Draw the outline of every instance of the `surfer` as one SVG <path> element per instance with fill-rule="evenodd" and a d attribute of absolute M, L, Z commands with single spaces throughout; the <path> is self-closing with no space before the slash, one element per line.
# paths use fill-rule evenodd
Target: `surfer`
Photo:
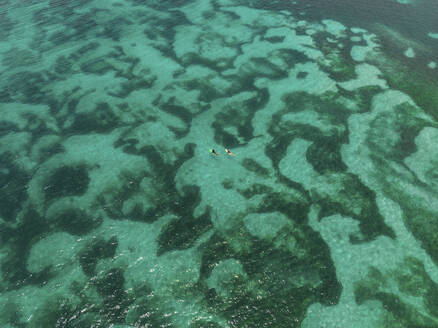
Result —
<path fill-rule="evenodd" d="M 230 155 L 230 156 L 234 156 L 236 155 L 229 150 L 230 149 L 225 148 L 226 153 Z"/>
<path fill-rule="evenodd" d="M 219 156 L 219 155 L 214 149 L 210 149 L 210 153 L 215 154 L 213 155 Z"/>

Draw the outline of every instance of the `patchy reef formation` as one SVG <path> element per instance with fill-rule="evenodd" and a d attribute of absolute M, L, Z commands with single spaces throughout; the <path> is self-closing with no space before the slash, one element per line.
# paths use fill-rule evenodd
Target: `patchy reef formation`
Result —
<path fill-rule="evenodd" d="M 142 1 L 53 0 L 47 1 L 3 1 L 0 26 L 0 176 L 2 195 L 0 199 L 0 275 L 0 325 L 7 328 L 36 327 L 251 327 L 438 327 L 438 185 L 436 140 L 438 136 L 438 100 L 435 86 L 424 79 L 420 71 L 412 75 L 402 62 L 417 58 L 418 48 L 408 42 L 405 54 L 395 58 L 383 51 L 379 36 L 363 28 L 330 19 L 311 19 L 295 2 L 246 0 Z M 228 156 L 222 149 L 230 148 L 237 156 Z M 208 153 L 213 146 L 220 156 Z"/>

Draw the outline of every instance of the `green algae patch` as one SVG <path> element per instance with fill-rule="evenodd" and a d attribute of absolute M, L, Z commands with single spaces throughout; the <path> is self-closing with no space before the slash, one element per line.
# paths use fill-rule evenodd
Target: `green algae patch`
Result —
<path fill-rule="evenodd" d="M 252 185 L 248 188 L 244 189 L 238 189 L 238 192 L 248 199 L 256 195 L 271 193 L 274 190 L 270 187 L 262 184 L 259 184 L 257 183 Z"/>
<path fill-rule="evenodd" d="M 95 269 L 97 264 L 100 259 L 110 258 L 114 257 L 118 245 L 118 241 L 116 236 L 114 236 L 107 241 L 103 240 L 105 239 L 98 238 L 92 241 L 80 251 L 78 255 L 80 264 L 85 274 L 91 277 L 95 274 Z"/>
<path fill-rule="evenodd" d="M 16 216 L 21 209 L 23 203 L 28 197 L 25 187 L 29 180 L 29 175 L 16 164 L 11 153 L 3 153 L 0 158 L 0 183 L 2 186 L 2 197 L 0 197 L 0 214 L 5 221 L 16 221 Z"/>
<path fill-rule="evenodd" d="M 378 61 L 376 65 L 381 69 L 390 87 L 402 91 L 412 97 L 416 104 L 436 120 L 438 120 L 438 86 L 437 81 L 426 75 L 406 68 L 403 64 L 392 58 L 389 61 L 389 59 Z"/>
<path fill-rule="evenodd" d="M 125 322 L 126 314 L 129 307 L 134 301 L 130 292 L 126 291 L 124 287 L 125 280 L 124 277 L 124 270 L 117 268 L 113 268 L 106 272 L 105 272 L 103 276 L 98 278 L 94 283 L 98 292 L 101 296 L 103 300 L 103 305 L 101 310 L 101 314 L 107 326 L 112 323 L 121 323 Z"/>
<path fill-rule="evenodd" d="M 48 222 L 33 209 L 27 209 L 23 214 L 21 220 L 17 226 L 12 228 L 2 224 L 1 235 L 2 240 L 8 247 L 8 252 L 2 263 L 2 278 L 5 283 L 4 290 L 14 290 L 29 285 L 39 285 L 46 281 L 51 277 L 47 267 L 42 270 L 31 274 L 27 267 L 27 262 L 32 245 L 43 235 L 49 231 L 49 227 Z"/>
<path fill-rule="evenodd" d="M 71 133 L 78 134 L 86 134 L 95 132 L 98 133 L 108 133 L 120 124 L 119 118 L 115 115 L 113 110 L 109 104 L 105 102 L 102 102 L 97 104 L 93 111 L 81 113 L 81 112 L 75 114 L 72 119 L 73 121 L 71 125 L 66 130 L 67 135 Z"/>
<path fill-rule="evenodd" d="M 246 228 L 252 235 L 258 238 L 263 239 L 272 240 L 282 228 L 286 226 L 288 222 L 287 218 L 286 218 L 279 213 L 270 213 L 266 215 L 262 214 L 250 214 L 246 216 L 243 220 Z"/>
<path fill-rule="evenodd" d="M 48 185 L 45 189 L 45 195 L 48 200 L 55 198 L 70 196 L 79 196 L 84 194 L 87 190 L 90 180 L 87 168 L 82 165 L 78 166 L 66 166 L 58 168 L 50 177 L 48 181 Z"/>
<path fill-rule="evenodd" d="M 56 215 L 55 222 L 56 227 L 61 230 L 77 236 L 83 235 L 98 227 L 102 223 L 103 219 L 102 217 L 95 214 L 91 215 L 80 209 L 76 208 L 64 208 L 60 213 Z"/>
<path fill-rule="evenodd" d="M 200 236 L 212 228 L 212 224 L 210 219 L 210 215 L 207 213 L 196 218 L 192 217 L 184 217 L 179 219 L 175 219 L 168 223 L 162 230 L 158 238 L 159 247 L 157 253 L 159 255 L 172 250 L 185 249 L 191 247 Z"/>
<path fill-rule="evenodd" d="M 294 190 L 293 192 L 289 193 L 272 192 L 265 194 L 261 203 L 258 207 L 257 210 L 258 213 L 262 213 L 278 211 L 278 212 L 282 213 L 291 218 L 296 222 L 301 224 L 307 222 L 307 216 L 309 209 L 309 204 L 304 196 L 299 192 Z"/>
<path fill-rule="evenodd" d="M 331 91 L 328 91 L 319 96 L 300 91 L 300 92 L 287 93 L 281 97 L 284 104 L 284 110 L 275 115 L 284 115 L 290 112 L 294 112 L 315 111 L 327 120 L 332 125 L 336 126 L 340 124 L 345 124 L 346 120 L 351 112 L 346 106 L 339 101 L 339 94 Z M 311 122 L 307 123 L 311 125 Z"/>
<path fill-rule="evenodd" d="M 347 167 L 342 160 L 340 149 L 342 142 L 339 137 L 323 137 L 319 138 L 313 142 L 308 149 L 306 156 L 308 161 L 313 167 L 316 172 L 322 174 L 328 171 L 335 172 L 342 172 L 346 171 Z"/>
<path fill-rule="evenodd" d="M 394 231 L 386 225 L 376 206 L 374 191 L 361 182 L 357 176 L 347 172 L 347 166 L 340 150 L 349 140 L 348 120 L 352 112 L 338 94 L 327 92 L 320 96 L 311 95 L 304 92 L 295 92 L 283 96 L 284 108 L 273 116 L 269 130 L 274 139 L 266 148 L 266 153 L 284 176 L 293 181 L 302 185 L 305 190 L 311 190 L 310 197 L 313 203 L 319 204 L 321 208 L 319 218 L 339 213 L 354 218 L 360 222 L 361 233 L 350 237 L 355 243 L 369 241 L 380 235 L 384 235 L 395 238 Z M 379 89 L 374 88 L 365 88 L 353 95 L 371 103 L 370 96 Z"/>
<path fill-rule="evenodd" d="M 255 173 L 260 176 L 266 177 L 269 176 L 269 170 L 264 167 L 252 158 L 244 158 L 242 162 L 242 166 L 246 168 L 247 170 Z"/>
<path fill-rule="evenodd" d="M 203 320 L 201 319 L 202 320 L 197 320 L 188 327 L 191 328 L 220 328 L 223 327 L 219 324 L 212 321 Z"/>
<path fill-rule="evenodd" d="M 318 63 L 322 71 L 326 72 L 329 76 L 329 77 L 338 82 L 347 81 L 353 79 L 357 77 L 355 70 L 355 63 L 351 60 L 348 52 L 346 48 L 340 50 L 337 46 L 337 42 L 330 43 L 328 40 L 328 33 L 318 32 L 314 37 L 318 46 L 322 51 L 325 55 L 324 59 L 319 61 Z"/>
<path fill-rule="evenodd" d="M 134 291 L 135 297 L 135 301 L 130 305 L 126 315 L 125 322 L 127 325 L 137 327 L 172 327 L 171 317 L 167 316 L 163 309 L 164 309 L 166 302 L 162 300 L 156 295 L 155 295 L 151 286 L 145 284 L 138 288 Z"/>
<path fill-rule="evenodd" d="M 364 86 L 353 90 L 347 90 L 341 87 L 340 88 L 338 94 L 340 96 L 338 99 L 339 102 L 353 113 L 357 112 L 360 113 L 367 112 L 371 110 L 372 98 L 383 90 L 378 86 Z"/>
<path fill-rule="evenodd" d="M 423 263 L 417 259 L 412 257 L 406 257 L 404 260 L 396 269 L 384 271 L 383 272 L 374 267 L 370 267 L 369 271 L 365 279 L 360 281 L 355 284 L 355 299 L 358 304 L 362 304 L 367 301 L 373 300 L 377 300 L 381 302 L 385 311 L 384 316 L 386 321 L 390 322 L 392 327 L 435 327 L 438 323 L 437 308 L 435 300 L 438 285 L 434 283 L 425 271 Z M 423 300 L 423 302 L 413 302 L 413 297 L 418 298 Z"/>
<path fill-rule="evenodd" d="M 337 213 L 354 218 L 360 222 L 360 227 L 361 235 L 351 235 L 350 237 L 352 242 L 357 243 L 371 240 L 380 235 L 385 235 L 395 239 L 395 234 L 392 228 L 385 224 L 383 216 L 380 213 L 377 206 L 375 192 L 370 189 L 366 186 L 355 176 L 350 174 L 346 174 L 341 177 L 341 187 L 339 191 L 336 195 L 328 195 L 324 193 L 316 194 L 315 198 L 321 206 L 321 210 L 319 214 L 319 218 L 326 217 Z"/>
<path fill-rule="evenodd" d="M 296 257 L 290 254 L 264 248 L 263 252 L 258 255 L 256 250 L 240 258 L 248 278 L 237 278 L 230 284 L 227 297 L 219 298 L 217 306 L 229 316 L 234 318 L 228 322 L 236 327 L 245 326 L 256 326 L 262 324 L 287 325 L 291 327 L 298 327 L 302 317 L 308 305 L 315 301 L 314 288 L 311 284 L 297 287 L 297 275 L 300 269 L 300 264 Z M 312 272 L 311 268 L 307 268 L 306 273 Z"/>
<path fill-rule="evenodd" d="M 57 295 L 50 298 L 36 311 L 35 316 L 32 320 L 30 327 L 54 327 L 58 326 L 69 327 L 74 327 L 68 323 L 73 314 L 74 316 L 74 308 L 69 299 L 64 296 Z"/>
<path fill-rule="evenodd" d="M 244 217 L 241 224 L 236 224 L 233 230 L 223 235 L 216 233 L 202 246 L 202 260 L 200 282 L 206 284 L 204 291 L 208 307 L 213 314 L 224 316 L 231 327 L 285 326 L 290 327 L 299 327 L 309 305 L 315 302 L 330 305 L 338 304 L 341 288 L 336 278 L 334 267 L 330 259 L 329 252 L 319 235 L 305 225 L 299 225 L 288 219 L 287 215 L 294 216 L 293 210 L 286 215 L 278 212 L 268 213 L 266 208 L 264 213 L 253 213 Z M 261 222 L 268 219 L 273 224 Z M 233 235 L 240 236 L 240 243 Z"/>

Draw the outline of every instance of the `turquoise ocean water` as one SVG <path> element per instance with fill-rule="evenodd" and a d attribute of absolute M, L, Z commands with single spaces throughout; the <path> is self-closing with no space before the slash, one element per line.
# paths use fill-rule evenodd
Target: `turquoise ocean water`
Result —
<path fill-rule="evenodd" d="M 0 13 L 0 328 L 100 327 L 253 328 L 263 327 L 344 328 L 405 328 L 438 327 L 438 3 L 433 0 L 308 0 L 287 1 L 235 0 L 27 0 L 17 1 L 1 0 Z"/>

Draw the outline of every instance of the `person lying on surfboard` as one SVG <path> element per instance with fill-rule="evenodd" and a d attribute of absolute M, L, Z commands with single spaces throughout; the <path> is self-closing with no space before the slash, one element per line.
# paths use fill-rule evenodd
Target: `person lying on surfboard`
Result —
<path fill-rule="evenodd" d="M 210 152 L 215 155 L 218 156 L 220 155 L 213 149 L 210 149 Z"/>
<path fill-rule="evenodd" d="M 230 155 L 230 156 L 234 156 L 236 155 L 229 150 L 230 149 L 225 148 L 226 153 Z"/>

